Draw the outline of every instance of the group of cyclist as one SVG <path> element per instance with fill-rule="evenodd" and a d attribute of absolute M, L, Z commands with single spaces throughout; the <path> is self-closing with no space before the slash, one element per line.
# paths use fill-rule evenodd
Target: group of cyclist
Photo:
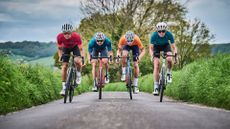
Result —
<path fill-rule="evenodd" d="M 73 31 L 73 26 L 69 23 L 62 25 L 62 33 L 58 34 L 57 39 L 58 53 L 59 59 L 62 63 L 62 70 L 61 74 L 62 80 L 62 89 L 60 93 L 61 95 L 65 95 L 65 87 L 68 64 L 71 52 L 73 53 L 74 57 L 75 64 L 77 68 L 76 83 L 79 84 L 81 83 L 81 69 L 84 64 L 82 64 L 82 60 L 81 56 L 84 58 L 85 53 L 83 48 L 82 41 L 80 35 Z M 149 53 L 153 60 L 154 66 L 154 72 L 153 70 L 154 77 L 154 81 L 153 94 L 158 96 L 159 77 L 160 51 L 163 51 L 168 54 L 172 55 L 171 47 L 172 47 L 174 55 L 177 55 L 177 50 L 172 33 L 167 30 L 167 24 L 164 22 L 159 22 L 156 26 L 156 31 L 152 33 L 151 38 L 150 36 Z M 118 44 L 118 48 L 116 56 L 122 57 L 122 68 L 121 82 L 126 80 L 126 58 L 128 55 L 129 51 L 132 51 L 133 58 L 134 74 L 133 82 L 134 88 L 134 93 L 139 93 L 138 84 L 139 67 L 138 65 L 145 54 L 145 49 L 139 37 L 131 31 L 127 31 L 126 34 L 121 37 Z M 92 66 L 92 71 L 93 79 L 95 79 L 95 73 L 97 61 L 96 59 L 92 59 L 91 57 L 98 56 L 100 52 L 100 56 L 112 57 L 113 55 L 112 48 L 112 44 L 109 38 L 105 34 L 101 32 L 97 32 L 92 39 L 88 42 L 88 50 L 89 54 L 88 58 L 89 62 Z M 168 67 L 167 74 L 167 78 L 168 82 L 172 82 L 172 75 L 171 71 L 172 67 L 172 57 L 167 57 Z M 109 73 L 108 75 L 109 65 L 108 66 L 109 59 L 105 57 L 102 61 L 104 65 L 106 70 L 105 77 L 105 83 L 109 83 Z M 92 89 L 94 91 L 98 91 L 94 81 Z"/>

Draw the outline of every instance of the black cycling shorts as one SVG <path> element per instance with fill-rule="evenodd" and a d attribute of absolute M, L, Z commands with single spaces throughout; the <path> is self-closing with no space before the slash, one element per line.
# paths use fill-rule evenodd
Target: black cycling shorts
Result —
<path fill-rule="evenodd" d="M 132 46 L 126 45 L 124 45 L 122 49 L 125 50 L 127 50 L 129 53 L 130 49 L 131 51 L 132 49 L 133 61 L 137 61 L 136 57 L 139 56 L 140 52 L 139 47 L 136 45 Z"/>
<path fill-rule="evenodd" d="M 70 54 L 72 51 L 73 53 L 73 55 L 76 56 L 81 56 L 80 51 L 78 45 L 77 45 L 72 48 L 62 48 L 62 55 L 61 60 L 64 62 L 69 62 Z"/>
<path fill-rule="evenodd" d="M 160 58 L 160 52 L 163 51 L 165 52 L 163 53 L 172 52 L 171 49 L 170 44 L 165 44 L 167 45 L 154 45 L 154 57 Z"/>

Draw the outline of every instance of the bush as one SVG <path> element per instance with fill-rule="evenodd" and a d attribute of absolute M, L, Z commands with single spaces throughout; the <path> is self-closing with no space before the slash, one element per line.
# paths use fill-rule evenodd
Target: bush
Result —
<path fill-rule="evenodd" d="M 230 55 L 220 55 L 210 59 L 204 59 L 200 60 L 188 65 L 185 67 L 180 71 L 174 73 L 173 76 L 173 83 L 167 88 L 166 93 L 167 95 L 171 96 L 176 99 L 179 99 L 185 101 L 189 101 L 197 103 L 201 103 L 206 105 L 218 107 L 223 108 L 230 109 L 230 68 Z"/>
<path fill-rule="evenodd" d="M 61 83 L 60 76 L 59 76 L 51 70 L 45 67 L 41 66 L 32 66 L 25 64 L 21 64 L 17 66 L 15 63 L 13 63 L 7 59 L 2 57 L 0 57 L 0 75 L 1 73 L 0 80 L 0 114 L 6 114 L 6 113 L 35 105 L 42 104 L 50 101 L 56 99 L 60 98 L 59 91 L 61 88 Z"/>

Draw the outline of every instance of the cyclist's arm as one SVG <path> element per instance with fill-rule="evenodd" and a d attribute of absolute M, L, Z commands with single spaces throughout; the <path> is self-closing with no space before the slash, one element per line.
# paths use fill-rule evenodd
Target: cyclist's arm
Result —
<path fill-rule="evenodd" d="M 124 40 L 123 36 L 119 41 L 118 45 L 117 56 L 121 56 L 122 47 Z"/>
<path fill-rule="evenodd" d="M 172 45 L 171 43 L 171 46 L 173 50 L 174 55 L 176 52 L 177 54 L 177 48 L 174 42 Z"/>
<path fill-rule="evenodd" d="M 62 54 L 62 47 L 60 46 L 58 46 L 58 54 L 59 60 L 61 58 Z"/>
<path fill-rule="evenodd" d="M 141 50 L 140 48 L 141 52 L 139 58 L 139 60 L 141 60 L 145 53 L 145 49 L 144 46 Z"/>
<path fill-rule="evenodd" d="M 83 45 L 79 45 L 78 48 L 79 46 L 80 53 L 82 57 L 85 57 L 85 53 L 83 47 Z"/>
<path fill-rule="evenodd" d="M 154 45 L 150 43 L 149 46 L 149 52 L 151 59 L 153 58 L 154 48 L 153 50 L 154 46 Z"/>

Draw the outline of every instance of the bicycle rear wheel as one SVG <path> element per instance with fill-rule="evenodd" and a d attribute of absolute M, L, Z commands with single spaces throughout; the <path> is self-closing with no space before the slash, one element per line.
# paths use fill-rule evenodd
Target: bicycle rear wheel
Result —
<path fill-rule="evenodd" d="M 69 89 L 70 91 L 72 77 L 72 69 L 70 69 L 67 73 L 67 77 L 66 86 L 64 99 L 64 103 L 66 103 L 68 95 Z"/>
<path fill-rule="evenodd" d="M 129 68 L 128 72 L 127 76 L 128 74 L 127 80 L 128 78 L 128 89 L 130 97 L 131 101 L 132 99 L 132 79 L 131 81 L 132 75 L 131 77 L 132 73 L 131 75 L 131 69 Z"/>

